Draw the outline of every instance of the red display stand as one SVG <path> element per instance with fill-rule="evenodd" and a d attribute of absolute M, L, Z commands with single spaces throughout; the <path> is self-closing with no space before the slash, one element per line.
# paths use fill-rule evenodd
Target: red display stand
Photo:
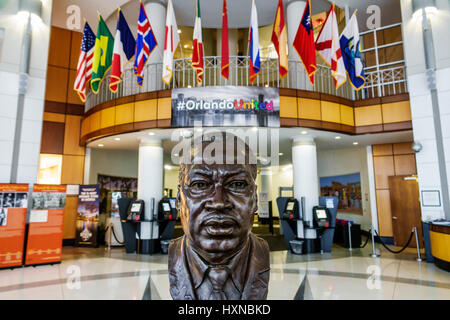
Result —
<path fill-rule="evenodd" d="M 66 196 L 66 185 L 34 185 L 32 197 L 32 207 L 30 213 L 26 245 L 26 250 L 25 265 L 34 265 L 59 263 L 61 259 L 63 236 L 63 232 L 64 212 Z"/>
<path fill-rule="evenodd" d="M 26 221 L 27 207 L 29 186 L 26 184 L 0 184 L 0 268 L 10 268 L 22 266 L 24 244 Z"/>

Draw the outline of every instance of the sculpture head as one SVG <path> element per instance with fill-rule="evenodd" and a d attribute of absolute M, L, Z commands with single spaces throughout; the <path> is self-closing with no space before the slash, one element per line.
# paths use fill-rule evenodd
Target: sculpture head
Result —
<path fill-rule="evenodd" d="M 251 163 L 252 154 L 248 146 L 235 136 L 228 136 L 220 141 L 200 141 L 191 149 L 191 153 L 188 158 L 190 163 L 185 163 L 182 158 L 180 165 L 178 195 L 178 208 L 188 245 L 192 246 L 199 254 L 211 263 L 222 263 L 239 251 L 247 243 L 253 224 L 254 215 L 257 210 L 257 187 L 255 182 L 257 174 L 257 165 Z"/>

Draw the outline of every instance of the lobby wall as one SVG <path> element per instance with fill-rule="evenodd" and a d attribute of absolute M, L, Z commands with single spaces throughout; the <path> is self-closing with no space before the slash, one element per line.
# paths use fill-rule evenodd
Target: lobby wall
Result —
<path fill-rule="evenodd" d="M 96 184 L 97 182 L 98 174 L 107 175 L 116 177 L 137 178 L 138 172 L 138 152 L 133 150 L 111 150 L 95 149 L 91 148 L 89 178 L 89 184 Z"/>

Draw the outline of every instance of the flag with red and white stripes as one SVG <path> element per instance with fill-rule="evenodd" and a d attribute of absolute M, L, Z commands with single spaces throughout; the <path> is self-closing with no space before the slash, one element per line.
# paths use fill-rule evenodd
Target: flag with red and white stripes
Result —
<path fill-rule="evenodd" d="M 335 81 L 336 89 L 346 82 L 346 72 L 341 50 L 340 46 L 338 26 L 334 3 L 333 3 L 317 39 L 315 44 L 316 50 L 321 58 L 330 66 L 332 75 Z"/>
<path fill-rule="evenodd" d="M 136 42 L 135 59 L 134 67 L 137 78 L 137 84 L 141 87 L 143 83 L 144 75 L 143 76 L 144 67 L 150 55 L 154 49 L 157 45 L 157 41 L 144 8 L 143 2 L 140 2 L 140 11 L 138 21 L 137 38 Z"/>
<path fill-rule="evenodd" d="M 76 78 L 74 84 L 74 89 L 78 94 L 81 100 L 84 102 L 86 101 L 86 84 L 90 81 L 92 73 L 92 66 L 94 54 L 94 49 L 96 37 L 92 30 L 87 22 L 85 23 L 82 40 L 80 53 L 77 67 L 77 71 Z"/>

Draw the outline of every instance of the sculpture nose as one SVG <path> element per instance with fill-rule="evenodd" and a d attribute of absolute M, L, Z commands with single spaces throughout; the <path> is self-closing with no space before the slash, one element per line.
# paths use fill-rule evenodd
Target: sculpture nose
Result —
<path fill-rule="evenodd" d="M 214 195 L 211 200 L 206 203 L 205 208 L 211 210 L 218 211 L 222 211 L 226 209 L 229 209 L 233 206 L 227 201 L 226 196 L 224 196 L 222 185 L 221 187 L 220 185 L 215 187 Z"/>

